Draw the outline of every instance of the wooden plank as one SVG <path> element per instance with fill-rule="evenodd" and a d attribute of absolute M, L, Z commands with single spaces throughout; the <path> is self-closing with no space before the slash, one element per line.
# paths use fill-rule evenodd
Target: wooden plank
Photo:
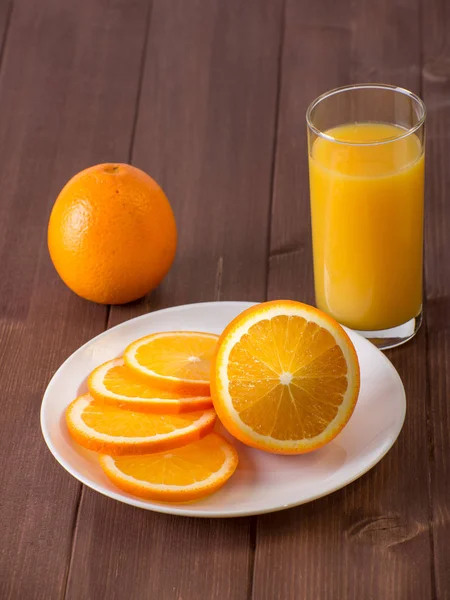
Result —
<path fill-rule="evenodd" d="M 450 444 L 449 440 L 450 422 L 450 379 L 449 375 L 450 355 L 450 264 L 448 259 L 450 252 L 450 207 L 448 197 L 450 178 L 448 166 L 448 157 L 450 150 L 450 47 L 447 40 L 450 21 L 449 7 L 445 3 L 434 0 L 424 5 L 424 18 L 422 24 L 424 66 L 423 71 L 423 94 L 428 113 L 427 128 L 427 173 L 426 196 L 426 263 L 425 276 L 427 300 L 425 310 L 428 338 L 428 380 L 430 435 L 432 440 L 431 473 L 432 522 L 433 526 L 433 546 L 435 561 L 436 598 L 441 599 L 450 599 Z"/>
<path fill-rule="evenodd" d="M 145 72 L 132 162 L 154 176 L 164 188 L 175 209 L 179 230 L 179 242 L 176 263 L 161 288 L 148 299 L 128 307 L 112 310 L 110 325 L 152 308 L 213 299 L 263 299 L 265 295 L 267 241 L 276 104 L 277 75 L 281 25 L 281 2 L 268 0 L 246 2 L 199 0 L 187 3 L 182 0 L 160 0 L 153 3 Z M 86 490 L 82 499 L 67 598 L 91 598 L 98 597 L 154 599 L 247 599 L 253 557 L 249 519 L 226 521 L 183 519 L 149 513 L 119 504 Z"/>
<path fill-rule="evenodd" d="M 428 511 L 428 453 L 426 423 L 426 337 L 423 329 L 414 341 L 389 353 L 404 382 L 408 399 L 408 412 L 404 429 L 396 445 L 377 467 L 355 483 L 328 497 L 308 505 L 259 519 L 257 531 L 253 597 L 258 600 L 281 598 L 287 599 L 312 598 L 316 600 L 400 598 L 432 598 Z M 288 0 L 281 80 L 281 89 L 268 290 L 269 298 L 285 297 L 314 302 L 310 232 L 305 117 L 306 106 L 316 95 L 336 86 L 358 81 L 379 80 L 404 85 L 418 91 L 420 87 L 419 11 L 417 2 L 334 2 L 310 3 L 305 0 L 296 2 Z"/>
<path fill-rule="evenodd" d="M 1 381 L 3 390 L 0 445 L 2 461 L 2 485 L 0 491 L 0 598 L 54 600 L 63 596 L 71 550 L 74 518 L 81 486 L 58 466 L 45 446 L 39 428 L 39 412 L 42 394 L 53 372 L 72 351 L 104 328 L 107 309 L 79 299 L 62 284 L 50 263 L 46 245 L 46 227 L 51 205 L 65 181 L 79 169 L 106 159 L 127 160 L 138 87 L 139 66 L 145 30 L 146 0 L 131 3 L 121 0 L 107 5 L 81 0 L 75 4 L 49 0 L 15 0 L 0 78 L 0 179 L 3 185 L 0 200 L 0 338 Z"/>

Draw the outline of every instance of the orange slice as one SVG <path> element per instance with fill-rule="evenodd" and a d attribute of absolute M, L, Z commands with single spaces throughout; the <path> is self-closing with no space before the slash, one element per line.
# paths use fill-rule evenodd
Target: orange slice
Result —
<path fill-rule="evenodd" d="M 211 494 L 224 485 L 234 472 L 238 463 L 238 457 L 234 448 L 219 434 L 212 433 L 200 440 L 172 451 L 133 457 L 122 457 L 100 456 L 100 463 L 105 472 L 115 485 L 126 492 L 143 498 L 167 501 L 184 502 L 198 499 Z"/>
<path fill-rule="evenodd" d="M 213 409 L 179 415 L 166 415 L 128 411 L 96 401 L 88 394 L 79 397 L 70 404 L 66 412 L 66 419 L 70 434 L 82 446 L 94 451 L 116 455 L 131 455 L 162 451 L 187 444 L 201 438 L 213 429 L 216 417 Z"/>
<path fill-rule="evenodd" d="M 170 414 L 187 412 L 207 409 L 212 407 L 212 401 L 210 395 L 204 396 L 186 397 L 186 395 L 156 387 L 125 365 L 123 358 L 118 358 L 105 363 L 93 371 L 88 380 L 88 386 L 91 396 L 106 403 L 115 405 L 128 410 L 135 410 L 143 412 L 153 412 Z"/>
<path fill-rule="evenodd" d="M 342 327 L 331 318 L 311 306 L 291 301 L 275 301 L 257 305 L 243 312 L 225 329 L 219 341 L 217 354 L 213 363 L 211 387 L 214 406 L 223 425 L 237 438 L 248 445 L 271 452 L 289 454 L 309 452 L 328 443 L 341 431 L 353 412 L 359 392 L 360 380 L 358 359 L 352 343 Z"/>
<path fill-rule="evenodd" d="M 124 359 L 127 366 L 142 376 L 146 376 L 152 384 L 181 394 L 205 396 L 210 395 L 210 378 L 211 360 L 215 352 L 218 336 L 214 334 L 185 331 L 156 333 L 137 340 L 127 347 L 124 354 Z"/>

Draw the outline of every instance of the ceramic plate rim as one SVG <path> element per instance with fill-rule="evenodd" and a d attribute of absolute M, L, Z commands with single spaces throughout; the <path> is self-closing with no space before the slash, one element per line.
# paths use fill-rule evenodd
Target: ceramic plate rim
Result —
<path fill-rule="evenodd" d="M 73 357 L 94 342 L 110 334 L 112 330 L 117 331 L 127 326 L 130 322 L 143 321 L 156 314 L 174 312 L 199 307 L 228 305 L 243 310 L 260 302 L 236 301 L 211 301 L 185 304 L 152 311 L 125 321 L 93 337 L 68 356 L 53 375 L 43 395 L 40 412 L 40 426 L 46 445 L 56 460 L 67 472 L 84 485 L 105 496 L 126 504 L 158 513 L 200 518 L 234 518 L 272 513 L 302 505 L 326 496 L 345 487 L 355 481 L 369 471 L 384 458 L 396 442 L 403 427 L 406 414 L 406 396 L 403 383 L 397 371 L 389 359 L 377 348 L 359 334 L 345 327 L 344 328 L 351 337 L 355 336 L 363 344 L 367 344 L 374 351 L 380 354 L 386 366 L 397 379 L 400 385 L 402 409 L 402 413 L 397 434 L 393 438 L 381 452 L 350 477 L 342 479 L 334 484 L 332 479 L 330 485 L 317 494 L 312 493 L 298 501 L 291 502 L 274 507 L 246 510 L 191 510 L 188 504 L 161 504 L 150 501 L 125 496 L 119 491 L 104 490 L 101 486 L 78 471 L 70 462 L 63 458 L 53 443 L 45 421 L 46 405 L 59 374 Z"/>

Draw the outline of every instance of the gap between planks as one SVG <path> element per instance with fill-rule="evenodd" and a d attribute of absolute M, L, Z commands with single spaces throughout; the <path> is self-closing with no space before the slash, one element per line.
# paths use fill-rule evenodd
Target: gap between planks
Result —
<path fill-rule="evenodd" d="M 2 41 L 0 45 L 0 73 L 1 73 L 3 65 L 5 50 L 7 42 L 13 10 L 13 6 L 14 0 L 10 0 L 8 8 L 6 17 L 5 24 Z"/>
<path fill-rule="evenodd" d="M 280 34 L 280 38 L 277 62 L 278 71 L 277 74 L 277 87 L 275 107 L 275 116 L 273 142 L 270 189 L 270 196 L 267 219 L 266 266 L 265 299 L 267 300 L 269 283 L 269 266 L 271 255 L 272 229 L 272 222 L 273 202 L 275 190 L 276 165 L 278 142 L 279 119 L 281 90 L 282 82 L 282 71 L 284 47 L 286 8 L 286 4 L 287 0 L 283 0 L 281 13 Z"/>

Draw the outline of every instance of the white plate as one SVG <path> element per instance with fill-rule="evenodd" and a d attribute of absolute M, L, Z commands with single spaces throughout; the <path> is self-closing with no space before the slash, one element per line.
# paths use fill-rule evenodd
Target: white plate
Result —
<path fill-rule="evenodd" d="M 41 427 L 47 445 L 57 460 L 70 474 L 89 487 L 105 495 L 128 504 L 158 512 L 197 517 L 229 517 L 259 514 L 280 510 L 305 503 L 328 494 L 352 482 L 373 467 L 388 451 L 398 437 L 404 421 L 406 406 L 404 388 L 397 372 L 387 358 L 372 344 L 352 331 L 348 332 L 356 348 L 361 368 L 361 393 L 354 412 L 348 424 L 332 443 L 310 454 L 301 456 L 279 456 L 251 449 L 235 441 L 240 457 L 239 468 L 226 486 L 214 495 L 191 504 L 171 504 L 141 500 L 118 489 L 109 481 L 99 466 L 95 453 L 82 449 L 70 439 L 64 416 L 65 409 L 72 399 L 87 390 L 86 379 L 94 367 L 121 354 L 126 346 L 135 339 L 153 332 L 169 330 L 194 330 L 220 333 L 233 318 L 252 304 L 241 302 L 217 302 L 187 305 L 154 312 L 128 321 L 104 332 L 83 346 L 64 362 L 52 379 L 46 390 L 41 407 Z"/>

